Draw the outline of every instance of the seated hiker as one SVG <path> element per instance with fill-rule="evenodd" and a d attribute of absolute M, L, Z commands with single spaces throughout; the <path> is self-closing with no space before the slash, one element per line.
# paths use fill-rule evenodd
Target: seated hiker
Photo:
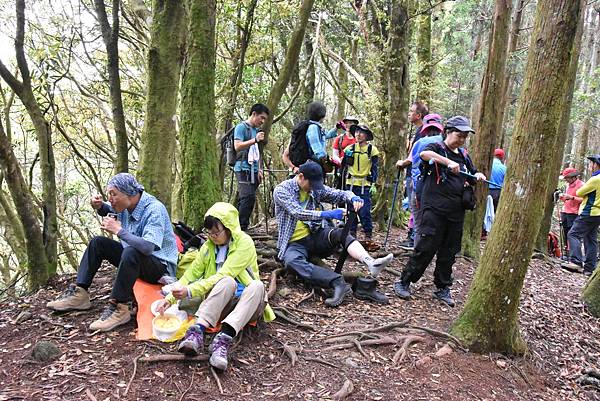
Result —
<path fill-rule="evenodd" d="M 326 141 L 336 137 L 337 133 L 337 128 L 335 127 L 327 132 L 321 125 L 326 116 L 327 110 L 325 104 L 315 101 L 307 105 L 307 119 L 301 122 L 294 128 L 290 143 L 284 151 L 282 156 L 284 163 L 295 175 L 300 165 L 310 159 L 318 163 L 325 169 L 333 169 L 333 165 L 330 161 L 326 151 Z"/>
<path fill-rule="evenodd" d="M 392 261 L 393 254 L 374 260 L 358 241 L 351 234 L 343 238 L 343 229 L 334 227 L 328 219 L 343 220 L 345 209 L 323 210 L 321 202 L 333 203 L 352 202 L 354 210 L 359 210 L 364 202 L 351 192 L 332 189 L 323 185 L 322 168 L 314 161 L 308 161 L 300 166 L 298 175 L 277 185 L 274 191 L 275 211 L 279 229 L 278 242 L 278 256 L 283 262 L 286 268 L 293 271 L 310 285 L 322 288 L 333 288 L 333 296 L 325 300 L 325 304 L 332 307 L 339 306 L 346 296 L 347 286 L 342 276 L 329 269 L 314 264 L 309 261 L 310 256 L 324 257 L 330 256 L 338 247 L 342 247 L 355 259 L 365 264 L 373 278 L 357 280 L 357 287 L 354 294 L 357 298 L 382 303 L 388 303 L 387 297 L 375 290 L 376 284 L 375 277 Z"/>
<path fill-rule="evenodd" d="M 583 273 L 590 276 L 596 268 L 598 247 L 597 240 L 598 228 L 600 225 L 600 154 L 588 157 L 591 162 L 591 168 L 592 174 L 591 178 L 582 185 L 576 192 L 576 196 L 582 198 L 578 216 L 575 220 L 567 236 L 569 247 L 569 262 L 562 266 L 570 270 L 578 270 L 583 264 Z M 585 249 L 585 259 L 583 256 L 581 250 L 582 241 Z"/>
<path fill-rule="evenodd" d="M 360 218 L 360 222 L 366 238 L 371 240 L 373 227 L 371 213 L 371 196 L 377 193 L 375 183 L 377 179 L 378 169 L 379 151 L 377 147 L 368 142 L 373 141 L 373 132 L 365 125 L 353 125 L 352 131 L 358 142 L 345 148 L 344 164 L 348 165 L 348 176 L 346 182 L 346 189 L 352 192 L 363 200 L 363 205 L 358 212 Z M 358 223 L 355 219 L 350 229 L 352 236 L 356 237 Z"/>
<path fill-rule="evenodd" d="M 197 355 L 203 351 L 205 329 L 216 327 L 222 318 L 221 329 L 212 342 L 208 349 L 211 355 L 209 362 L 215 368 L 226 370 L 228 363 L 228 351 L 235 336 L 250 322 L 255 321 L 262 315 L 265 321 L 273 321 L 274 313 L 266 303 L 266 291 L 259 275 L 256 250 L 252 238 L 240 229 L 237 209 L 229 203 L 217 202 L 206 212 L 204 220 L 204 231 L 209 238 L 200 249 L 196 258 L 177 283 L 173 284 L 174 289 L 159 305 L 157 309 L 161 314 L 179 299 L 200 297 L 204 298 L 196 313 L 196 323 L 189 327 L 178 347 L 179 351 L 190 356 Z"/>
<path fill-rule="evenodd" d="M 104 202 L 99 194 L 91 198 L 91 206 L 102 216 L 101 229 L 119 237 L 120 242 L 100 235 L 92 238 L 81 260 L 78 270 L 75 284 L 71 284 L 58 300 L 47 303 L 47 307 L 57 311 L 83 310 L 91 308 L 88 290 L 101 264 L 105 259 L 118 268 L 108 305 L 99 318 L 90 325 L 90 330 L 109 331 L 128 322 L 131 318 L 128 302 L 132 301 L 134 283 L 138 278 L 155 285 L 164 275 L 175 276 L 178 253 L 170 218 L 164 205 L 153 196 L 147 193 L 132 175 L 127 173 L 120 173 L 110 179 L 107 186 L 108 203 Z"/>
<path fill-rule="evenodd" d="M 455 255 L 460 251 L 465 210 L 472 207 L 472 200 L 465 202 L 464 193 L 468 187 L 475 185 L 475 179 L 463 176 L 460 171 L 475 175 L 478 180 L 486 179 L 485 176 L 477 171 L 470 158 L 462 148 L 469 134 L 474 132 L 469 125 L 469 120 L 461 115 L 449 119 L 446 124 L 442 142 L 432 143 L 426 146 L 420 154 L 423 169 L 421 170 L 422 182 L 421 200 L 422 218 L 419 230 L 419 238 L 416 242 L 414 251 L 402 273 L 400 280 L 394 284 L 395 293 L 402 299 L 411 299 L 410 284 L 416 282 L 421 278 L 434 256 L 437 256 L 434 274 L 434 283 L 437 289 L 433 293 L 434 297 L 450 306 L 455 306 L 449 289 L 452 284 L 452 268 L 455 261 Z"/>

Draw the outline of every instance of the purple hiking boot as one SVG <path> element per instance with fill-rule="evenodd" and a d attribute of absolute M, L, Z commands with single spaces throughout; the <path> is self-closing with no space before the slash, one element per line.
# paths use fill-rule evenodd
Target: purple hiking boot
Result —
<path fill-rule="evenodd" d="M 202 329 L 197 325 L 193 325 L 188 328 L 184 337 L 180 343 L 179 342 L 178 351 L 188 356 L 195 356 L 199 355 L 202 350 L 204 343 L 204 335 Z"/>
<path fill-rule="evenodd" d="M 218 369 L 223 371 L 227 369 L 228 363 L 228 352 L 233 340 L 232 337 L 220 331 L 215 337 L 209 348 L 210 352 L 212 353 L 209 362 L 211 366 Z"/>

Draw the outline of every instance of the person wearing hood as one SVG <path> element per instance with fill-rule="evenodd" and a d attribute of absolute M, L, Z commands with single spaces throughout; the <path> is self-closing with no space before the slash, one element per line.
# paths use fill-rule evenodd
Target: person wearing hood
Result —
<path fill-rule="evenodd" d="M 56 311 L 86 310 L 91 308 L 89 289 L 102 262 L 106 260 L 118 268 L 107 306 L 99 318 L 90 325 L 90 331 L 109 331 L 128 322 L 131 318 L 129 303 L 133 297 L 133 285 L 138 278 L 155 285 L 164 276 L 175 276 L 178 254 L 175 237 L 168 213 L 164 205 L 153 196 L 144 191 L 144 187 L 138 183 L 133 175 L 126 173 L 119 173 L 111 178 L 107 185 L 108 202 L 104 202 L 101 195 L 96 195 L 91 198 L 90 204 L 102 218 L 101 229 L 118 237 L 120 242 L 101 235 L 92 238 L 81 260 L 78 270 L 75 284 L 71 284 L 59 299 L 48 303 L 47 307 Z"/>
<path fill-rule="evenodd" d="M 486 180 L 485 176 L 477 170 L 463 147 L 469 134 L 475 134 L 467 118 L 462 116 L 454 116 L 447 121 L 443 135 L 444 141 L 429 144 L 420 152 L 422 185 L 421 196 L 422 219 L 419 229 L 419 238 L 416 242 L 414 250 L 399 280 L 394 284 L 394 290 L 399 297 L 406 300 L 411 298 L 410 285 L 417 282 L 421 278 L 434 256 L 436 256 L 436 265 L 434 273 L 434 284 L 436 288 L 432 296 L 451 307 L 455 305 L 450 290 L 453 281 L 452 270 L 456 254 L 460 252 L 465 210 L 472 207 L 473 198 L 465 199 L 465 194 L 472 193 L 468 187 L 475 185 L 475 180 Z M 476 178 L 467 178 L 460 172 L 467 172 Z"/>
<path fill-rule="evenodd" d="M 590 162 L 591 173 L 591 178 L 582 185 L 576 192 L 576 196 L 583 199 L 579 208 L 579 214 L 569 232 L 567 237 L 569 245 L 569 257 L 570 261 L 562 266 L 570 270 L 580 269 L 583 263 L 583 273 L 590 276 L 596 268 L 598 247 L 597 240 L 598 228 L 600 225 L 600 154 L 587 157 Z M 583 241 L 585 252 L 585 259 L 581 252 L 581 245 Z"/>
<path fill-rule="evenodd" d="M 341 246 L 350 256 L 366 265 L 372 277 L 358 278 L 354 297 L 380 303 L 389 303 L 387 297 L 375 290 L 376 283 L 375 277 L 393 260 L 393 253 L 378 259 L 372 258 L 360 243 L 351 235 L 344 236 L 344 230 L 333 226 L 330 220 L 343 220 L 345 209 L 324 210 L 320 202 L 325 202 L 333 204 L 350 203 L 356 212 L 364 205 L 362 199 L 351 192 L 333 189 L 323 184 L 323 173 L 320 165 L 310 160 L 300 166 L 298 175 L 277 185 L 273 193 L 276 217 L 279 229 L 278 238 L 278 257 L 286 268 L 294 272 L 308 284 L 318 288 L 333 289 L 333 296 L 325 300 L 326 306 L 335 307 L 340 305 L 349 291 L 342 275 L 331 270 L 314 264 L 309 261 L 310 257 L 328 257 Z"/>
<path fill-rule="evenodd" d="M 351 131 L 357 141 L 356 143 L 348 146 L 344 149 L 344 163 L 348 169 L 348 176 L 345 189 L 350 191 L 363 200 L 363 205 L 358 213 L 363 231 L 367 240 L 371 240 L 373 227 L 371 213 L 371 196 L 376 194 L 376 183 L 378 175 L 379 150 L 376 146 L 370 143 L 374 138 L 372 131 L 365 125 L 356 125 L 352 127 Z M 352 236 L 356 237 L 358 223 L 355 219 L 350 229 Z"/>
<path fill-rule="evenodd" d="M 196 258 L 180 279 L 171 286 L 175 289 L 158 305 L 157 310 L 162 313 L 178 300 L 189 298 L 204 298 L 196 313 L 196 323 L 189 327 L 178 347 L 179 351 L 189 356 L 195 356 L 202 352 L 204 345 L 204 333 L 207 328 L 215 328 L 223 315 L 221 330 L 214 338 L 208 349 L 210 354 L 209 365 L 224 371 L 228 364 L 228 352 L 235 336 L 250 322 L 257 320 L 261 316 L 266 323 L 275 319 L 274 312 L 267 303 L 265 286 L 260 279 L 256 251 L 252 238 L 241 230 L 237 208 L 228 203 L 217 202 L 206 212 L 203 225 L 208 239 L 201 247 Z"/>

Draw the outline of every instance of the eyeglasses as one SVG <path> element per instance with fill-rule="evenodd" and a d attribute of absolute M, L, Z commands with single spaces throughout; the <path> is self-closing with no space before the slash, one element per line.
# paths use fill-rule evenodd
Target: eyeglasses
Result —
<path fill-rule="evenodd" d="M 209 230 L 205 229 L 202 230 L 202 232 L 208 236 L 213 238 L 217 238 L 222 233 L 225 231 L 225 228 L 224 228 L 217 232 L 210 232 Z"/>

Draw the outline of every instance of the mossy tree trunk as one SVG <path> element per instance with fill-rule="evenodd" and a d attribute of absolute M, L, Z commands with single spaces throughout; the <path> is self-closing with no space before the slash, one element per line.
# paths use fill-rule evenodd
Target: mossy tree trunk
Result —
<path fill-rule="evenodd" d="M 41 173 L 43 227 L 38 229 L 32 228 L 28 231 L 31 220 L 24 221 L 24 214 L 19 213 L 28 241 L 28 254 L 29 264 L 35 265 L 40 274 L 30 275 L 30 286 L 34 288 L 45 283 L 48 277 L 55 275 L 57 266 L 58 232 L 55 165 L 51 125 L 45 118 L 42 110 L 34 94 L 31 80 L 31 76 L 24 50 L 25 22 L 25 0 L 16 0 L 16 13 L 17 19 L 15 41 L 15 51 L 18 70 L 21 77 L 21 82 L 8 69 L 0 60 L 0 74 L 23 104 L 30 118 L 35 130 L 38 143 L 39 162 Z M 35 255 L 38 254 L 37 243 L 38 245 L 37 230 L 41 230 L 42 240 L 46 255 L 40 260 L 34 260 L 34 250 L 29 251 L 29 241 L 35 249 Z M 14 204 L 20 208 L 19 201 L 11 190 Z M 41 268 L 42 263 L 46 266 L 47 272 L 42 275 Z M 7 182 L 12 178 L 7 174 Z M 19 199 L 27 194 L 19 194 Z"/>
<path fill-rule="evenodd" d="M 202 225 L 205 211 L 220 198 L 220 185 L 218 171 L 218 155 L 215 137 L 215 96 L 214 92 L 215 74 L 215 32 L 216 0 L 189 0 L 189 20 L 187 41 L 187 53 L 181 90 L 182 101 L 181 110 L 181 149 L 183 200 L 183 215 L 187 223 L 198 230 Z"/>
<path fill-rule="evenodd" d="M 432 62 L 431 39 L 431 27 L 432 13 L 430 3 L 424 2 L 420 2 L 419 12 L 422 14 L 418 17 L 417 44 L 417 54 L 418 76 L 416 81 L 417 89 L 417 99 L 425 102 L 431 104 L 431 87 L 433 83 L 432 74 Z"/>
<path fill-rule="evenodd" d="M 499 213 L 478 267 L 463 310 L 451 328 L 451 332 L 459 338 L 471 349 L 478 352 L 498 352 L 521 355 L 527 348 L 519 329 L 518 318 L 521 291 L 541 219 L 549 175 L 554 174 L 549 163 L 544 163 L 554 156 L 559 130 L 566 90 L 570 89 L 564 77 L 568 74 L 579 19 L 585 2 L 565 0 L 549 0 L 538 2 L 524 80 L 522 95 L 517 114 L 515 129 L 510 150 L 511 158 L 509 162 Z M 544 133 L 537 136 L 531 133 Z"/>
<path fill-rule="evenodd" d="M 584 287 L 582 293 L 582 298 L 584 302 L 588 309 L 589 313 L 596 317 L 600 317 L 600 269 L 596 269 L 596 270 Z"/>
<path fill-rule="evenodd" d="M 509 36 L 509 29 L 511 18 L 512 0 L 496 0 L 485 74 L 483 76 L 479 108 L 476 114 L 474 142 L 470 150 L 470 154 L 477 168 L 488 177 L 490 176 L 493 154 L 501 127 L 501 115 L 500 110 L 503 105 L 502 100 L 506 70 L 506 65 Z M 486 200 L 488 193 L 488 186 L 484 184 L 478 184 L 475 189 L 476 203 L 475 210 L 466 214 L 463 234 L 462 249 L 463 255 L 479 259 L 479 245 L 483 221 L 486 209 Z"/>
<path fill-rule="evenodd" d="M 284 61 L 276 81 L 273 85 L 269 93 L 267 104 L 270 110 L 270 115 L 263 125 L 263 129 L 265 133 L 265 143 L 269 143 L 268 138 L 271 128 L 273 120 L 276 114 L 282 97 L 285 92 L 288 85 L 297 66 L 310 14 L 314 4 L 314 0 L 303 0 L 298 15 L 295 28 L 289 40 Z M 277 153 L 274 143 L 269 147 L 273 155 Z"/>
<path fill-rule="evenodd" d="M 145 119 L 141 142 L 139 168 L 137 174 L 138 178 L 144 185 L 146 189 L 160 200 L 170 209 L 173 180 L 173 165 L 177 138 L 175 122 L 185 39 L 185 10 L 184 3 L 179 0 L 154 0 L 152 8 L 152 20 L 150 44 L 147 55 L 147 87 Z"/>
<path fill-rule="evenodd" d="M 382 81 L 387 83 L 385 99 L 386 112 L 388 119 L 388 124 L 377 137 L 377 143 L 384 156 L 380 161 L 379 176 L 378 182 L 381 189 L 373 213 L 377 222 L 382 226 L 386 217 L 395 219 L 395 216 L 388 216 L 388 212 L 391 208 L 393 197 L 393 187 L 387 184 L 394 182 L 398 171 L 395 167 L 395 163 L 402 155 L 403 149 L 407 136 L 407 111 L 409 107 L 409 96 L 410 92 L 409 83 L 409 26 L 408 13 L 410 2 L 406 0 L 393 0 L 390 10 L 388 36 L 385 51 L 385 63 L 382 72 Z M 402 185 L 400 182 L 399 194 L 395 202 L 401 202 Z M 397 205 L 394 211 L 399 212 L 401 208 Z"/>
<path fill-rule="evenodd" d="M 100 25 L 102 37 L 106 48 L 107 56 L 107 64 L 108 80 L 110 97 L 116 141 L 117 151 L 117 156 L 115 162 L 115 172 L 128 172 L 129 167 L 128 154 L 128 142 L 122 96 L 119 67 L 119 53 L 118 49 L 120 0 L 112 0 L 112 8 L 111 12 L 112 26 L 110 25 L 105 7 L 104 0 L 94 0 L 94 5 L 98 20 Z"/>
<path fill-rule="evenodd" d="M 28 264 L 27 268 L 28 274 L 28 282 L 30 290 L 35 290 L 46 283 L 49 277 L 49 262 L 44 244 L 43 234 L 35 213 L 35 204 L 23 175 L 17 158 L 13 151 L 11 142 L 5 132 L 0 118 L 0 165 L 2 170 L 6 172 L 6 182 L 16 207 L 20 222 L 24 230 Z"/>

